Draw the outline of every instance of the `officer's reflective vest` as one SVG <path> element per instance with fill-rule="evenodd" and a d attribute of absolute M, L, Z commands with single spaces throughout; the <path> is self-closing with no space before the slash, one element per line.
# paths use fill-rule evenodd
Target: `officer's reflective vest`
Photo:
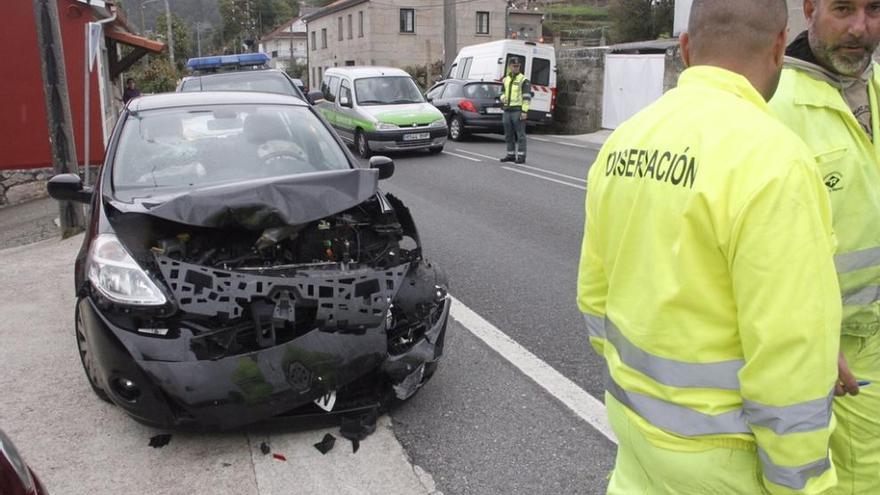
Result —
<path fill-rule="evenodd" d="M 795 68 L 784 69 L 780 85 L 770 105 L 783 122 L 801 136 L 814 153 L 819 169 L 831 198 L 834 230 L 838 241 L 835 261 L 842 293 L 843 315 L 842 334 L 869 336 L 880 330 L 880 142 L 880 132 L 877 93 L 880 86 L 880 66 L 875 65 L 869 91 L 874 142 L 864 132 L 838 89 Z"/>
<path fill-rule="evenodd" d="M 819 493 L 837 483 L 827 447 L 833 426 L 831 406 L 836 379 L 841 306 L 833 258 L 834 246 L 830 202 L 809 148 L 773 116 L 764 99 L 743 76 L 718 68 L 695 66 L 682 73 L 677 87 L 618 128 L 604 145 L 589 173 L 585 231 L 578 280 L 578 305 L 585 317 L 591 344 L 608 364 L 607 399 L 619 401 L 633 424 L 654 444 L 669 450 L 698 452 L 720 447 L 757 450 L 765 487 L 773 493 Z"/>
<path fill-rule="evenodd" d="M 505 109 L 520 109 L 524 112 L 528 112 L 531 98 L 532 96 L 529 82 L 521 72 L 514 79 L 509 75 L 503 79 L 503 90 L 501 99 Z"/>

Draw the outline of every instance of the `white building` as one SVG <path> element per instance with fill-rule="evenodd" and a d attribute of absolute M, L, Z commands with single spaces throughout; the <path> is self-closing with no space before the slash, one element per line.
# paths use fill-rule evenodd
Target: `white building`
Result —
<path fill-rule="evenodd" d="M 305 68 L 308 62 L 307 41 L 307 30 L 305 22 L 300 18 L 295 18 L 283 24 L 259 40 L 259 51 L 268 54 L 271 58 L 269 66 L 284 70 L 289 69 L 292 59 L 297 66 L 303 67 L 303 77 L 305 77 Z"/>

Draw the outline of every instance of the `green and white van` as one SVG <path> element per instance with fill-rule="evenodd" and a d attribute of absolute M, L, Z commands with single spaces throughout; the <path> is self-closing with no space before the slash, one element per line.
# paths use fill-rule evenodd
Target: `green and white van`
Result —
<path fill-rule="evenodd" d="M 328 69 L 324 74 L 321 89 L 323 100 L 315 101 L 315 106 L 337 131 L 344 141 L 354 145 L 359 155 L 366 158 L 375 153 L 404 150 L 427 149 L 436 154 L 443 150 L 448 134 L 447 124 L 441 112 L 425 100 L 416 83 L 408 73 L 400 69 L 381 67 L 340 67 Z"/>

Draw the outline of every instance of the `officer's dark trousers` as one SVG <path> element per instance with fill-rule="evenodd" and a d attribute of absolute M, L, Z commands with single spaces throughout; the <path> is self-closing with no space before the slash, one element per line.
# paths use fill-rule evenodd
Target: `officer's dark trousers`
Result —
<path fill-rule="evenodd" d="M 525 156 L 527 147 L 525 130 L 526 126 L 525 122 L 521 120 L 521 109 L 504 110 L 503 115 L 503 126 L 507 149 L 507 155 L 510 156 L 518 155 Z"/>

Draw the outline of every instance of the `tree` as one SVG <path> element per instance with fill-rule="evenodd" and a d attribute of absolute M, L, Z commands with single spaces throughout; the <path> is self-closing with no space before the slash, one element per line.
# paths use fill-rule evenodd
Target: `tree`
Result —
<path fill-rule="evenodd" d="M 673 29 L 674 9 L 674 0 L 613 0 L 610 5 L 609 15 L 613 23 L 613 37 L 615 42 L 624 42 L 656 39 L 661 34 L 671 34 Z"/>
<path fill-rule="evenodd" d="M 221 27 L 216 34 L 220 45 L 224 47 L 226 52 L 237 53 L 244 51 L 254 51 L 257 39 L 287 21 L 295 17 L 298 13 L 298 4 L 293 0 L 219 0 L 219 8 L 221 19 Z"/>
<path fill-rule="evenodd" d="M 150 93 L 171 92 L 175 90 L 177 82 L 180 76 L 180 72 L 170 61 L 167 57 L 151 57 L 145 65 L 137 64 L 127 75 L 135 80 L 142 93 Z"/>

